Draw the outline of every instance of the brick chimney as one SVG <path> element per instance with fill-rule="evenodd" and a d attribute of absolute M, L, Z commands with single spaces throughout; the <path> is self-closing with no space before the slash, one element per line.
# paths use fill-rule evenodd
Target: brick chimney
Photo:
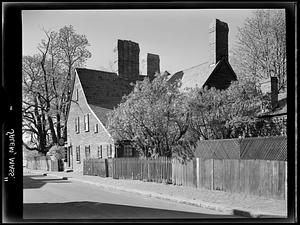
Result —
<path fill-rule="evenodd" d="M 148 76 L 152 79 L 153 79 L 155 74 L 156 74 L 156 72 L 160 73 L 160 62 L 159 55 L 148 53 L 147 54 L 147 76 Z"/>
<path fill-rule="evenodd" d="M 213 65 L 215 64 L 224 57 L 228 60 L 228 35 L 229 29 L 227 23 L 223 22 L 218 19 L 214 19 L 213 22 L 210 23 L 209 28 L 209 65 Z"/>
<path fill-rule="evenodd" d="M 139 75 L 139 55 L 140 51 L 139 46 L 137 43 L 127 40 L 118 40 L 117 51 L 118 49 L 118 73 L 121 78 L 128 79 L 133 79 L 134 77 Z"/>
<path fill-rule="evenodd" d="M 278 78 L 276 77 L 271 77 L 271 103 L 272 109 L 276 108 L 278 105 Z"/>

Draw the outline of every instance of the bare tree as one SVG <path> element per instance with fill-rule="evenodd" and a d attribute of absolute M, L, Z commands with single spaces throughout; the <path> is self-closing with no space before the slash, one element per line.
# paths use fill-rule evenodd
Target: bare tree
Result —
<path fill-rule="evenodd" d="M 47 152 L 52 145 L 57 144 L 60 138 L 66 139 L 66 127 L 68 108 L 70 102 L 74 76 L 73 74 L 75 67 L 83 66 L 87 58 L 91 57 L 91 53 L 86 49 L 89 45 L 88 41 L 84 35 L 76 34 L 72 26 L 65 26 L 57 32 L 53 31 L 44 31 L 46 39 L 41 41 L 38 47 L 39 53 L 33 56 L 23 56 L 23 131 L 29 133 L 34 147 L 31 147 L 25 144 L 28 149 L 37 150 L 44 153 Z"/>
<path fill-rule="evenodd" d="M 250 78 L 257 81 L 275 76 L 278 78 L 279 84 L 279 90 L 286 88 L 286 40 L 285 17 L 284 10 L 257 10 L 253 12 L 253 16 L 246 19 L 242 27 L 238 27 L 238 44 L 233 52 L 233 56 L 231 61 L 234 68 L 240 78 Z"/>

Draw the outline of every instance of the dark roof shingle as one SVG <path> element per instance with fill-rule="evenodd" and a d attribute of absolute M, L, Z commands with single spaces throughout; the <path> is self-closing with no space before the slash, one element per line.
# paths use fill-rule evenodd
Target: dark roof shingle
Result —
<path fill-rule="evenodd" d="M 103 124 L 105 127 L 107 124 L 107 113 L 114 109 L 121 101 L 123 96 L 129 94 L 134 87 L 130 84 L 138 80 L 143 80 L 146 76 L 136 76 L 135 80 L 126 80 L 121 78 L 115 73 L 110 72 L 87 69 L 81 68 L 77 68 L 76 70 L 86 98 L 88 103 L 90 107 Z"/>

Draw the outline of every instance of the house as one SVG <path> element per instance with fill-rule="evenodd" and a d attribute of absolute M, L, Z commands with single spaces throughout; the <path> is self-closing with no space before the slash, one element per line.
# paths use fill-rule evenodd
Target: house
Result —
<path fill-rule="evenodd" d="M 117 48 L 118 54 L 118 73 L 80 68 L 75 68 L 75 75 L 70 107 L 68 115 L 67 128 L 68 131 L 66 147 L 66 165 L 67 169 L 71 169 L 77 171 L 82 171 L 83 167 L 83 159 L 90 158 L 128 157 L 137 155 L 131 147 L 130 143 L 124 142 L 116 144 L 114 140 L 107 129 L 107 114 L 115 108 L 121 101 L 123 96 L 129 94 L 133 87 L 131 83 L 143 80 L 146 76 L 153 80 L 155 73 L 160 72 L 159 59 L 158 55 L 148 53 L 147 58 L 147 75 L 139 75 L 139 45 L 135 42 L 124 40 L 118 40 L 118 44 Z"/>
<path fill-rule="evenodd" d="M 229 87 L 232 81 L 236 81 L 237 77 L 230 64 L 228 60 L 228 35 L 229 29 L 227 23 L 223 22 L 218 19 L 214 19 L 209 26 L 209 48 L 208 61 L 187 69 L 179 71 L 174 74 L 169 78 L 169 82 L 176 82 L 181 81 L 182 84 L 181 89 L 199 87 L 214 87 L 218 89 L 225 89 Z"/>
<path fill-rule="evenodd" d="M 281 91 L 278 90 L 278 78 L 276 77 L 271 77 L 261 82 L 261 89 L 263 93 L 263 94 L 268 95 L 270 96 L 271 104 L 269 108 L 265 107 L 263 103 L 261 112 L 256 117 L 266 122 L 268 126 L 276 126 L 274 130 L 277 131 L 272 135 L 286 135 L 287 129 L 286 131 L 287 125 L 287 94 L 285 90 Z"/>
<path fill-rule="evenodd" d="M 143 79 L 147 76 L 150 80 L 154 78 L 156 72 L 160 72 L 159 59 L 158 55 L 147 53 L 147 75 L 141 75 L 139 72 L 139 45 L 135 42 L 124 40 L 118 40 L 117 48 L 118 62 L 118 73 L 78 68 L 75 71 L 75 75 L 72 96 L 72 100 L 68 116 L 67 127 L 68 131 L 66 149 L 67 147 L 67 167 L 81 172 L 83 168 L 83 159 L 92 158 L 128 157 L 138 155 L 131 147 L 130 142 L 126 140 L 116 143 L 110 134 L 107 129 L 107 114 L 116 107 L 121 101 L 123 96 L 130 93 L 133 87 L 131 84 Z M 230 85 L 232 81 L 237 80 L 236 76 L 228 61 L 228 25 L 217 19 L 209 26 L 209 40 L 210 48 L 209 61 L 189 69 L 183 70 L 169 76 L 169 82 L 177 82 L 179 78 L 182 82 L 182 88 L 198 86 L 204 86 L 215 87 L 219 89 L 226 89 Z"/>

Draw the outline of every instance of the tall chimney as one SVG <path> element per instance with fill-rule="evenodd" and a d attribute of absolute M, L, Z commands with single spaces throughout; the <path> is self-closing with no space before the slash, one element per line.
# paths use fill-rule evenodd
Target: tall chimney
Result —
<path fill-rule="evenodd" d="M 148 76 L 152 79 L 153 79 L 155 74 L 156 74 L 156 72 L 160 73 L 160 62 L 159 55 L 148 53 L 147 54 L 147 76 Z"/>
<path fill-rule="evenodd" d="M 271 77 L 271 103 L 272 109 L 276 108 L 278 104 L 278 78 L 276 77 Z"/>
<path fill-rule="evenodd" d="M 223 22 L 218 19 L 214 19 L 212 23 L 210 23 L 209 28 L 209 65 L 213 65 L 215 64 L 224 57 L 228 60 L 228 35 L 229 29 L 227 23 Z"/>
<path fill-rule="evenodd" d="M 118 46 L 117 44 L 118 54 L 118 72 L 119 76 L 125 79 L 132 79 L 136 76 L 139 75 L 139 54 L 140 50 L 138 44 L 134 42 L 126 40 L 118 40 Z"/>

